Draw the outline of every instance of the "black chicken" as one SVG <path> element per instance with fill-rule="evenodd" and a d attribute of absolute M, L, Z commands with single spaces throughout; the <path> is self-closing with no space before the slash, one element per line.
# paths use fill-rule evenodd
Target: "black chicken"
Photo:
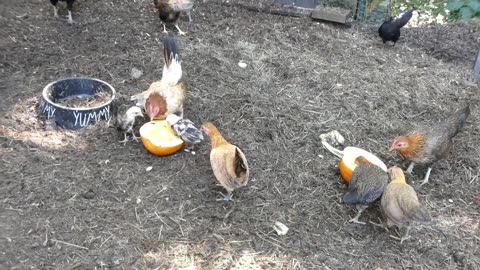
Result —
<path fill-rule="evenodd" d="M 67 3 L 68 15 L 68 21 L 71 25 L 73 22 L 72 15 L 73 3 L 76 1 L 74 0 L 50 0 L 50 1 L 54 8 L 54 15 L 57 19 L 58 17 L 58 12 L 57 3 L 60 1 L 66 2 Z"/>
<path fill-rule="evenodd" d="M 388 16 L 380 27 L 378 31 L 379 35 L 382 39 L 384 44 L 388 41 L 392 41 L 395 44 L 398 40 L 400 36 L 400 29 L 408 23 L 408 22 L 411 18 L 413 14 L 413 10 L 406 11 L 400 18 L 393 20 L 392 16 Z"/>

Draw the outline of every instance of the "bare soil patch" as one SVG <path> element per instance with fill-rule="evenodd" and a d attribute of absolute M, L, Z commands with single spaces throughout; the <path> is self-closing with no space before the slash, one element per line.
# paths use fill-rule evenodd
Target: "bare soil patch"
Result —
<path fill-rule="evenodd" d="M 198 1 L 192 14 L 194 22 L 180 21 L 180 28 L 188 33 L 179 37 L 174 27 L 168 30 L 178 39 L 182 53 L 183 79 L 187 86 L 186 117 L 197 123 L 213 120 L 228 140 L 240 146 L 248 157 L 252 176 L 248 186 L 234 193 L 235 203 L 217 202 L 223 189 L 216 185 L 208 158 L 210 148 L 208 141 L 200 146 L 195 156 L 185 152 L 162 158 L 150 154 L 138 143 L 119 144 L 124 136 L 105 123 L 78 131 L 45 130 L 44 123 L 36 117 L 35 107 L 44 86 L 57 79 L 74 76 L 96 77 L 111 84 L 122 98 L 146 90 L 151 82 L 160 79 L 162 67 L 162 26 L 150 0 L 76 1 L 73 12 L 74 26 L 54 18 L 51 4 L 42 0 L 4 0 L 0 13 L 0 69 L 3 75 L 0 88 L 0 269 L 368 269 L 480 269 L 480 207 L 475 201 L 480 195 L 479 120 L 479 85 L 472 77 L 473 62 L 480 47 L 479 23 L 474 21 L 432 28 L 405 28 L 396 47 L 384 46 L 376 33 L 378 26 L 341 26 L 298 18 L 260 13 L 219 1 Z M 457 136 L 450 157 L 434 166 L 429 184 L 417 190 L 420 198 L 431 211 L 435 221 L 431 226 L 412 229 L 412 238 L 402 244 L 389 237 L 390 233 L 373 226 L 347 223 L 356 210 L 339 202 L 345 188 L 336 168 L 337 160 L 321 146 L 319 134 L 337 129 L 345 136 L 347 145 L 358 146 L 374 153 L 390 165 L 408 166 L 398 155 L 388 152 L 392 137 L 411 125 L 434 122 L 450 114 L 464 101 L 472 103 L 472 113 L 464 131 Z M 366 211 L 361 220 L 377 221 L 381 215 L 377 206 Z M 277 220 L 291 228 L 286 236 L 278 236 L 272 227 Z M 415 186 L 423 178 L 425 171 L 418 167 L 410 180 Z M 140 78 L 132 79 L 130 73 L 134 67 L 144 72 Z M 246 68 L 238 67 L 240 61 L 247 64 Z M 62 4 L 60 14 L 64 16 L 66 11 Z"/>

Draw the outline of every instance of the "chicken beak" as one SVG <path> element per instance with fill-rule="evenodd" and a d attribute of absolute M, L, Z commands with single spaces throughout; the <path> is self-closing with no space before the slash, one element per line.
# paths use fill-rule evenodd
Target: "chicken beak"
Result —
<path fill-rule="evenodd" d="M 153 121 L 155 117 L 155 113 L 149 113 L 148 115 L 150 119 L 150 121 Z"/>
<path fill-rule="evenodd" d="M 395 145 L 397 142 L 395 139 L 392 143 L 392 144 L 389 150 L 391 152 L 395 150 Z"/>

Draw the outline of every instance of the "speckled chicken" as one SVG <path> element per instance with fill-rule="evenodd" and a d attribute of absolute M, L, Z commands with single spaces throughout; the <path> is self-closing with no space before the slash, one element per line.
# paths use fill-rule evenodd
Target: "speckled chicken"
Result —
<path fill-rule="evenodd" d="M 358 212 L 356 216 L 348 221 L 353 223 L 366 224 L 358 220 L 362 212 L 373 204 L 376 200 L 380 198 L 383 192 L 385 187 L 388 183 L 388 174 L 379 167 L 370 163 L 366 158 L 359 156 L 355 161 L 358 165 L 354 170 L 348 186 L 348 190 L 343 197 L 343 202 L 351 205 L 355 205 Z"/>
<path fill-rule="evenodd" d="M 127 133 L 130 133 L 135 141 L 138 141 L 138 137 L 135 136 L 133 128 L 134 128 L 136 117 L 143 117 L 142 111 L 139 107 L 135 106 L 129 107 L 126 103 L 118 106 L 116 113 L 115 124 L 116 128 L 124 133 L 124 140 L 119 142 L 126 144 L 127 140 Z"/>
<path fill-rule="evenodd" d="M 400 238 L 394 236 L 390 236 L 401 241 L 401 243 L 405 240 L 409 238 L 408 233 L 411 225 L 414 223 L 428 224 L 432 219 L 428 210 L 420 204 L 416 192 L 411 186 L 406 183 L 403 171 L 398 167 L 393 167 L 388 170 L 391 180 L 384 190 L 381 201 L 381 207 L 387 218 L 387 226 L 395 225 L 401 229 L 404 227 L 405 231 Z"/>
<path fill-rule="evenodd" d="M 171 114 L 167 116 L 166 121 L 171 125 L 172 125 L 178 136 L 180 136 L 185 143 L 185 150 L 194 154 L 196 153 L 193 151 L 194 145 L 198 144 L 204 140 L 203 134 L 201 130 L 196 127 L 193 122 L 187 119 L 183 119 L 175 114 Z"/>
<path fill-rule="evenodd" d="M 421 185 L 425 184 L 429 181 L 429 177 L 434 163 L 446 156 L 450 150 L 452 145 L 452 138 L 455 137 L 465 124 L 467 119 L 470 114 L 470 110 L 469 105 L 467 105 L 456 112 L 450 117 L 438 124 L 428 127 L 420 127 L 413 130 L 406 135 L 394 138 L 390 150 L 397 150 L 402 157 L 409 159 L 411 163 L 407 170 L 407 173 L 412 173 L 415 164 L 427 165 L 428 169 L 424 179 Z"/>
<path fill-rule="evenodd" d="M 213 172 L 220 185 L 226 189 L 228 193 L 224 198 L 225 201 L 232 201 L 232 195 L 233 191 L 246 185 L 249 179 L 249 169 L 246 157 L 242 151 L 236 146 L 227 142 L 216 127 L 211 122 L 207 122 L 202 125 L 202 131 L 208 135 L 211 141 L 210 161 Z"/>

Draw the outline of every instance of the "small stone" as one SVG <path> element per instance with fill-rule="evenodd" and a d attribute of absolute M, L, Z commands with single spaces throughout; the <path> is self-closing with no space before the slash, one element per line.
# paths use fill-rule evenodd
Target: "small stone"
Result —
<path fill-rule="evenodd" d="M 144 73 L 140 70 L 134 67 L 135 68 L 132 68 L 131 72 L 131 76 L 133 79 L 137 79 L 140 78 L 143 74 Z"/>
<path fill-rule="evenodd" d="M 95 192 L 91 189 L 90 189 L 82 195 L 83 198 L 88 199 L 93 199 L 95 196 Z"/>
<path fill-rule="evenodd" d="M 238 66 L 242 68 L 246 68 L 247 66 L 247 64 L 241 61 L 238 63 Z"/>
<path fill-rule="evenodd" d="M 276 221 L 273 227 L 279 236 L 280 235 L 286 235 L 289 229 L 286 225 L 280 222 Z"/>

